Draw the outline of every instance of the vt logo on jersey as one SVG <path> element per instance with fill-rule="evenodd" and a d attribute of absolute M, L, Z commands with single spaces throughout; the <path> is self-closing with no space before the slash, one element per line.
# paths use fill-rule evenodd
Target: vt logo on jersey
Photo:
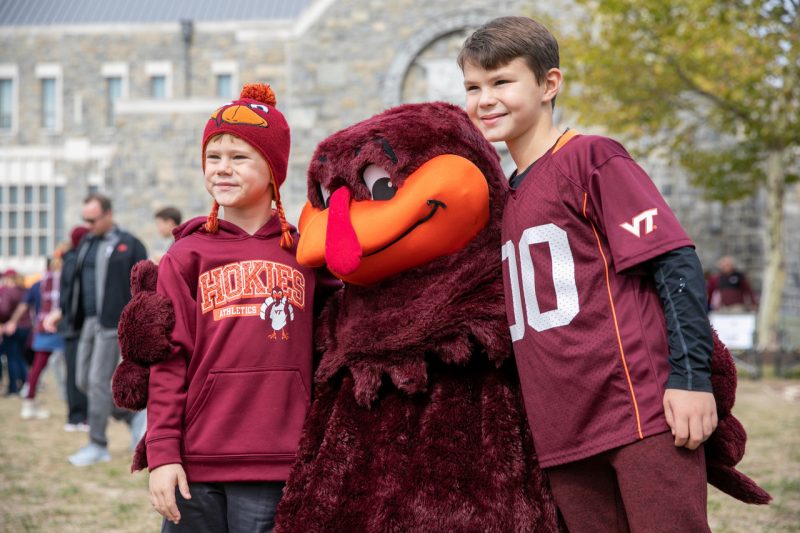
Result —
<path fill-rule="evenodd" d="M 619 225 L 624 229 L 638 238 L 641 236 L 641 225 L 644 221 L 644 234 L 650 234 L 655 228 L 653 219 L 658 213 L 657 207 L 642 212 L 635 216 L 631 222 L 626 222 Z"/>
<path fill-rule="evenodd" d="M 228 318 L 257 316 L 266 321 L 267 308 L 271 307 L 268 315 L 273 327 L 273 334 L 285 327 L 294 317 L 294 308 L 304 309 L 305 299 L 305 279 L 303 274 L 290 266 L 265 260 L 249 260 L 224 265 L 200 274 L 198 281 L 198 300 L 203 314 L 213 311 L 214 321 Z M 247 299 L 256 299 L 259 303 L 241 303 Z M 282 338 L 288 339 L 288 335 L 282 331 Z"/>

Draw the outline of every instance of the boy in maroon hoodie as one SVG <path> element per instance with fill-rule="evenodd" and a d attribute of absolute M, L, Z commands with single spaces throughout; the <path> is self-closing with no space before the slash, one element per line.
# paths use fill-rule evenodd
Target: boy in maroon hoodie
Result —
<path fill-rule="evenodd" d="M 203 135 L 203 165 L 206 189 L 215 200 L 211 215 L 190 220 L 175 230 L 176 242 L 159 262 L 158 291 L 172 300 L 176 318 L 170 358 L 151 367 L 148 402 L 147 458 L 150 470 L 150 502 L 165 519 L 162 531 L 266 531 L 272 528 L 274 512 L 294 458 L 310 399 L 312 372 L 312 324 L 315 290 L 319 284 L 315 271 L 301 266 L 295 261 L 294 231 L 285 220 L 278 189 L 285 178 L 290 145 L 289 126 L 275 106 L 275 97 L 268 85 L 246 85 L 239 99 L 220 108 L 209 119 Z M 224 218 L 216 217 L 220 205 L 224 208 Z"/>

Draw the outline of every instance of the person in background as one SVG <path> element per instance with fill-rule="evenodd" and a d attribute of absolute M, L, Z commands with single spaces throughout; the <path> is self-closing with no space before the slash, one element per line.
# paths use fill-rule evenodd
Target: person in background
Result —
<path fill-rule="evenodd" d="M 162 256 L 170 247 L 174 243 L 173 230 L 180 225 L 182 220 L 182 214 L 176 207 L 168 206 L 157 211 L 154 216 L 155 220 L 155 224 L 160 237 L 156 245 L 153 261 L 157 264 Z"/>
<path fill-rule="evenodd" d="M 58 305 L 59 299 L 59 281 L 62 261 L 61 256 L 67 248 L 66 244 L 58 247 L 52 258 L 48 259 L 47 269 L 42 279 L 34 284 L 28 292 L 24 301 L 20 303 L 10 319 L 5 326 L 4 331 L 5 335 L 13 335 L 22 316 L 33 312 L 34 316 L 32 349 L 34 353 L 34 358 L 28 381 L 28 387 L 22 403 L 20 415 L 22 419 L 40 419 L 49 417 L 49 412 L 41 408 L 36 401 L 36 396 L 39 379 L 50 358 L 51 354 L 64 349 L 64 338 L 57 333 L 45 331 L 44 320 Z"/>
<path fill-rule="evenodd" d="M 751 311 L 757 309 L 757 302 L 747 277 L 742 271 L 737 268 L 734 258 L 730 256 L 723 256 L 717 263 L 719 273 L 713 280 L 712 288 L 710 296 L 710 305 L 713 310 L 739 311 L 746 310 Z"/>
<path fill-rule="evenodd" d="M 75 318 L 70 312 L 70 303 L 72 299 L 72 281 L 77 265 L 77 255 L 79 245 L 90 229 L 83 224 L 72 228 L 70 232 L 70 247 L 63 253 L 59 289 L 59 300 L 58 307 L 45 317 L 43 325 L 46 331 L 53 333 L 58 332 L 64 340 L 64 354 L 66 370 L 65 374 L 65 387 L 67 406 L 67 420 L 63 429 L 68 432 L 82 431 L 88 433 L 88 401 L 85 393 L 76 386 L 76 366 L 78 341 L 80 329 L 75 326 Z"/>
<path fill-rule="evenodd" d="M 2 333 L 2 344 L 0 344 L 0 352 L 6 355 L 9 380 L 8 386 L 5 396 L 18 395 L 27 380 L 27 367 L 24 357 L 24 352 L 31 325 L 30 316 L 26 313 L 21 316 L 11 334 L 5 333 L 5 327 L 19 305 L 24 299 L 27 292 L 23 285 L 21 276 L 11 268 L 4 272 L 0 281 L 0 326 Z"/>
<path fill-rule="evenodd" d="M 111 378 L 120 360 L 117 330 L 120 313 L 131 298 L 130 283 L 131 270 L 136 263 L 147 258 L 146 248 L 136 237 L 118 227 L 114 221 L 111 200 L 103 194 L 95 193 L 85 198 L 82 210 L 83 219 L 90 231 L 82 240 L 78 248 L 76 268 L 72 275 L 69 290 L 68 314 L 72 317 L 75 328 L 81 328 L 78 344 L 76 383 L 88 396 L 89 443 L 68 458 L 73 466 L 85 466 L 110 460 L 106 432 L 109 415 L 129 423 L 134 447 L 144 433 L 146 422 L 146 412 L 135 413 L 114 407 L 111 390 Z"/>

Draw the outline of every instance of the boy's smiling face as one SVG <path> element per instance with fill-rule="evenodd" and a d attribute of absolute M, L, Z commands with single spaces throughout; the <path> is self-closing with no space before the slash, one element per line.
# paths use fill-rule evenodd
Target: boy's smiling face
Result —
<path fill-rule="evenodd" d="M 545 109 L 550 109 L 549 97 L 545 103 L 546 84 L 539 85 L 534 74 L 523 58 L 516 58 L 508 63 L 495 69 L 487 70 L 469 61 L 464 64 L 464 85 L 466 93 L 466 110 L 470 119 L 490 142 L 504 141 L 508 143 L 534 132 Z"/>
<path fill-rule="evenodd" d="M 229 134 L 222 134 L 210 139 L 205 149 L 205 184 L 208 191 L 218 204 L 226 208 L 226 216 L 234 212 L 254 209 L 269 209 L 272 201 L 271 171 L 264 157 L 246 141 Z"/>

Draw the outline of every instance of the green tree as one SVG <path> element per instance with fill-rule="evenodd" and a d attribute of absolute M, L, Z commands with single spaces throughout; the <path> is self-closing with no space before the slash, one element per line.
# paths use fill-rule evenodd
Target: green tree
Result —
<path fill-rule="evenodd" d="M 708 198 L 729 201 L 744 198 L 764 188 L 768 200 L 766 257 L 758 325 L 759 349 L 771 347 L 775 340 L 782 294 L 784 259 L 784 192 L 788 184 L 796 182 L 800 152 L 800 19 L 799 0 L 577 0 L 576 15 L 560 26 L 561 57 L 568 89 L 560 98 L 567 112 L 576 112 L 583 123 L 601 125 L 628 138 L 638 140 L 640 149 L 666 148 L 669 155 L 686 169 L 693 183 L 703 189 Z"/>

